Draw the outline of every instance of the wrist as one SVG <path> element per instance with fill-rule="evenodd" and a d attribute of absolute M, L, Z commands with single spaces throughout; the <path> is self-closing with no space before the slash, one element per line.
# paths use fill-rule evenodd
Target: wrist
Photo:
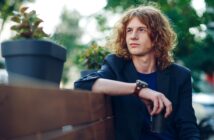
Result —
<path fill-rule="evenodd" d="M 139 92 L 138 97 L 142 97 L 140 98 L 144 97 L 146 93 L 147 93 L 149 88 L 142 88 Z"/>
<path fill-rule="evenodd" d="M 134 95 L 139 97 L 139 95 L 142 89 L 148 88 L 148 83 L 145 82 L 140 80 L 136 80 L 136 85 L 133 93 Z"/>

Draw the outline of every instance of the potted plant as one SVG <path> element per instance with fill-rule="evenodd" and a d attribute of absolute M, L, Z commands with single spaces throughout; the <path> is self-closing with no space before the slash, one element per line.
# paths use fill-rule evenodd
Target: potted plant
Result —
<path fill-rule="evenodd" d="M 10 84 L 17 84 L 17 80 L 25 81 L 23 84 L 29 83 L 30 82 L 25 80 L 29 80 L 36 79 L 33 81 L 39 81 L 40 85 L 42 85 L 45 83 L 50 83 L 54 85 L 59 86 L 61 78 L 64 63 L 66 59 L 66 49 L 50 41 L 43 39 L 48 36 L 43 30 L 43 28 L 39 26 L 42 21 L 39 17 L 38 19 L 36 12 L 34 11 L 27 12 L 28 7 L 22 7 L 18 12 L 14 12 L 14 14 L 11 19 L 13 21 L 17 23 L 10 28 L 17 33 L 12 40 L 6 41 L 1 44 L 2 55 L 5 59 L 6 68 L 8 72 L 9 80 L 8 78 Z M 34 83 L 36 82 L 31 82 Z"/>
<path fill-rule="evenodd" d="M 81 68 L 79 69 L 84 69 L 81 72 L 81 76 L 84 76 L 93 72 L 94 72 L 100 68 L 106 55 L 107 55 L 111 52 L 108 49 L 97 45 L 98 44 L 94 43 L 93 44 L 82 51 L 82 50 L 77 54 L 76 58 L 76 62 L 75 63 Z"/>

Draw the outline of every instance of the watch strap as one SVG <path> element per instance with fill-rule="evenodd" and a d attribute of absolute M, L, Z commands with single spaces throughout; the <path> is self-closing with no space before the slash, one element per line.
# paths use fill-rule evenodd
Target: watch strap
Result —
<path fill-rule="evenodd" d="M 141 80 L 136 80 L 136 86 L 134 91 L 134 95 L 139 96 L 140 90 L 144 88 L 148 88 L 148 83 L 145 82 Z"/>

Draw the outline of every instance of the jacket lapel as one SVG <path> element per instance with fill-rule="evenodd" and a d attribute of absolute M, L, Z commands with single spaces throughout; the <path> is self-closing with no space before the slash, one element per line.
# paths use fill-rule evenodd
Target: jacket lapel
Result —
<path fill-rule="evenodd" d="M 127 64 L 126 62 L 126 65 L 124 67 L 124 77 L 126 82 L 131 82 L 132 83 L 136 82 L 136 81 L 138 78 L 137 72 L 134 66 L 134 65 L 131 60 L 130 61 L 129 60 Z"/>
<path fill-rule="evenodd" d="M 157 76 L 157 90 L 162 93 L 166 96 L 168 97 L 169 95 L 168 96 L 169 92 L 170 77 L 169 71 L 167 68 L 166 70 L 158 71 Z"/>

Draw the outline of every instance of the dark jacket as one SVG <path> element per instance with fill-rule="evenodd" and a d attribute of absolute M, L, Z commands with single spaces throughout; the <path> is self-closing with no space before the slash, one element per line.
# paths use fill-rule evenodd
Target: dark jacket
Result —
<path fill-rule="evenodd" d="M 164 70 L 157 72 L 157 90 L 162 93 L 172 102 L 173 110 L 172 114 L 167 118 L 166 123 L 166 130 L 175 136 L 179 140 L 199 140 L 199 131 L 197 127 L 195 114 L 192 105 L 192 94 L 191 75 L 188 69 L 183 67 L 176 64 L 172 64 Z M 115 134 L 116 140 L 142 140 L 141 135 L 142 131 L 144 131 L 144 123 L 142 119 L 143 114 L 147 112 L 144 104 L 138 97 L 131 95 L 127 95 L 125 96 L 112 96 L 112 105 L 115 118 L 114 122 L 115 128 Z M 99 71 L 90 75 L 86 76 L 75 82 L 74 86 L 78 89 L 82 89 L 91 90 L 92 87 L 97 78 L 102 78 L 109 79 L 126 82 L 134 83 L 138 78 L 137 72 L 131 60 L 126 60 L 115 55 L 111 54 L 105 58 L 104 63 Z"/>

